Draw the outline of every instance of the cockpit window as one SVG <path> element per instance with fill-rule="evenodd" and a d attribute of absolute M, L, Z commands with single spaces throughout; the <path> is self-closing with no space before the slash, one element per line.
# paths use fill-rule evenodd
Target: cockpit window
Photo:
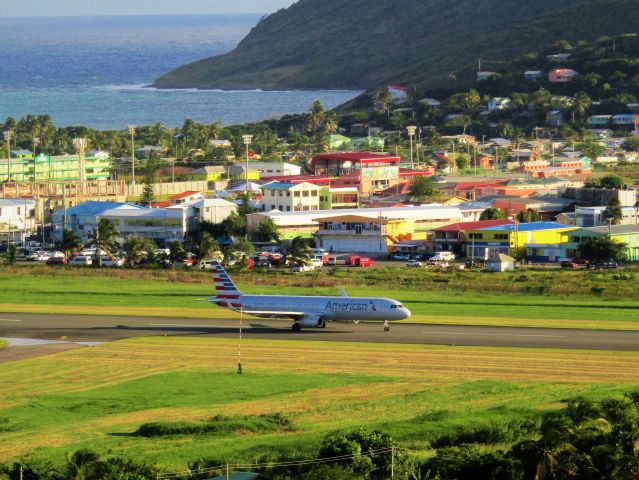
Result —
<path fill-rule="evenodd" d="M 404 308 L 403 305 L 399 304 L 398 305 L 397 303 L 396 308 Z"/>
<path fill-rule="evenodd" d="M 396 309 L 397 307 L 397 305 L 391 305 L 391 309 Z"/>

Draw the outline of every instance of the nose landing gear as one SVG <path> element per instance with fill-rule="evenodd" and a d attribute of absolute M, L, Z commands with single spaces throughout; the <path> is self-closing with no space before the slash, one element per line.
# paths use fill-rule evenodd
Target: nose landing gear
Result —
<path fill-rule="evenodd" d="M 390 326 L 388 320 L 385 320 L 384 323 L 384 331 L 386 332 L 390 331 Z"/>

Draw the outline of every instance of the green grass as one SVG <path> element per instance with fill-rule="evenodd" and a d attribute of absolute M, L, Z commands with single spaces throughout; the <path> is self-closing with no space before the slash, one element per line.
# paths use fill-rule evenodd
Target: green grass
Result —
<path fill-rule="evenodd" d="M 562 400 L 581 395 L 594 399 L 623 394 L 639 383 L 639 373 L 635 367 L 639 355 L 630 353 L 477 348 L 273 341 L 245 341 L 243 348 L 244 375 L 234 373 L 236 340 L 148 338 L 122 341 L 3 365 L 0 375 L 0 462 L 21 459 L 48 459 L 62 464 L 65 452 L 87 447 L 103 455 L 122 455 L 158 464 L 162 470 L 180 470 L 199 457 L 245 462 L 265 454 L 281 454 L 289 458 L 314 456 L 323 437 L 331 432 L 359 428 L 380 429 L 391 434 L 402 446 L 428 455 L 432 442 L 445 443 L 447 436 L 460 434 L 476 436 L 524 421 L 537 422 L 543 412 L 560 408 Z M 140 436 L 141 428 L 155 422 L 160 435 Z"/>
<path fill-rule="evenodd" d="M 8 346 L 8 342 L 4 340 L 1 340 L 0 338 L 0 348 L 6 348 Z"/>
<path fill-rule="evenodd" d="M 429 272 L 409 272 L 405 269 L 395 269 L 396 287 L 389 289 L 386 283 L 390 268 L 381 271 L 344 273 L 345 277 L 336 279 L 327 274 L 296 277 L 290 275 L 266 276 L 238 274 L 238 286 L 246 293 L 316 295 L 339 295 L 338 285 L 343 285 L 350 296 L 387 296 L 402 301 L 414 313 L 410 321 L 423 323 L 626 329 L 639 329 L 639 293 L 633 272 L 626 277 L 587 272 L 531 272 L 516 275 L 508 274 L 492 276 L 473 272 L 466 274 L 436 274 Z M 0 273 L 0 310 L 19 312 L 153 315 L 212 318 L 234 316 L 231 312 L 214 307 L 204 300 L 213 293 L 210 276 L 198 273 L 154 271 L 128 271 L 58 270 L 35 268 L 12 270 L 10 274 Z M 611 292 L 597 296 L 576 289 L 605 283 L 604 291 Z M 581 293 L 562 293 L 568 288 L 567 284 L 575 284 L 571 288 Z M 292 286 L 293 281 L 304 286 Z"/>

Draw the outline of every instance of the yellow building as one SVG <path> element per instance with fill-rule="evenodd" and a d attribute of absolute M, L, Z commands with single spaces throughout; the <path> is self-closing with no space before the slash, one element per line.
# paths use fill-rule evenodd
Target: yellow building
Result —
<path fill-rule="evenodd" d="M 319 224 L 319 229 L 316 235 L 318 245 L 322 248 L 335 252 L 352 252 L 374 254 L 387 254 L 395 244 L 408 241 L 427 241 L 428 233 L 424 231 L 415 232 L 415 219 L 402 219 L 374 218 L 358 215 L 338 215 L 333 217 L 327 217 L 316 219 Z"/>
<path fill-rule="evenodd" d="M 532 222 L 497 226 L 481 229 L 467 231 L 465 250 L 468 258 L 487 259 L 494 254 L 503 254 L 535 261 L 558 261 L 562 255 L 562 234 L 578 227 L 552 222 Z"/>
<path fill-rule="evenodd" d="M 197 181 L 218 182 L 225 176 L 226 170 L 224 166 L 205 166 L 195 170 L 193 170 L 189 176 L 189 179 L 193 181 Z"/>

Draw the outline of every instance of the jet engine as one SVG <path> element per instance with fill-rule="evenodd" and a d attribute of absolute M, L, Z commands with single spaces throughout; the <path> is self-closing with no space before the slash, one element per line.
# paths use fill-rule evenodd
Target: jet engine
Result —
<path fill-rule="evenodd" d="M 301 327 L 310 328 L 325 328 L 326 322 L 321 317 L 315 316 L 304 316 L 295 322 Z"/>

